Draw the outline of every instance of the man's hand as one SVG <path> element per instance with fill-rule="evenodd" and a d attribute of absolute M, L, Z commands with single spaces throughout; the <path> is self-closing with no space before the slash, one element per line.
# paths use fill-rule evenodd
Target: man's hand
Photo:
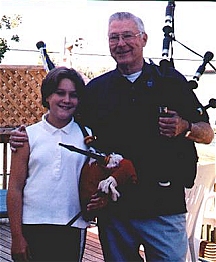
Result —
<path fill-rule="evenodd" d="M 165 116 L 159 118 L 159 126 L 160 134 L 169 137 L 175 137 L 182 133 L 183 132 L 188 128 L 188 122 L 180 117 L 176 111 L 168 110 L 167 109 L 167 113 L 172 116 L 167 117 L 163 117 Z"/>
<path fill-rule="evenodd" d="M 116 190 L 117 184 L 117 182 L 115 178 L 111 176 L 110 175 L 107 179 L 100 181 L 98 186 L 98 190 L 100 190 L 105 193 L 108 194 L 110 193 L 111 195 L 111 197 L 113 201 L 118 201 L 116 200 L 120 197 L 120 193 Z"/>
<path fill-rule="evenodd" d="M 23 145 L 23 143 L 28 141 L 28 137 L 26 132 L 25 127 L 26 126 L 22 125 L 16 129 L 11 131 L 10 137 L 9 139 L 10 147 L 13 152 L 16 152 L 17 148 L 22 147 Z"/>

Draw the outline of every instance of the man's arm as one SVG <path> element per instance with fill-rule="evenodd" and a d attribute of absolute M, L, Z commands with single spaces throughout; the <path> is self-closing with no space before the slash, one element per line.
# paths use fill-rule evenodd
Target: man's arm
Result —
<path fill-rule="evenodd" d="M 194 141 L 194 142 L 206 144 L 210 144 L 214 138 L 214 131 L 209 123 L 202 121 L 190 124 L 188 121 L 179 116 L 177 112 L 176 111 L 168 110 L 167 113 L 172 116 L 170 117 L 160 117 L 159 120 L 159 124 L 160 134 L 169 137 L 174 137 L 183 134 L 189 139 Z M 188 130 L 189 132 L 186 131 Z"/>
<path fill-rule="evenodd" d="M 186 135 L 187 138 L 193 140 L 194 142 L 206 144 L 210 144 L 214 138 L 214 132 L 212 128 L 209 123 L 203 122 L 199 122 L 197 123 L 192 123 L 191 126 L 190 130 Z"/>

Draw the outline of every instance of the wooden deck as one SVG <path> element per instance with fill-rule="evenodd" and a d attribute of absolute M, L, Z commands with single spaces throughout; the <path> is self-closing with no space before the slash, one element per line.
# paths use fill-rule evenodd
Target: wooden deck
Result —
<path fill-rule="evenodd" d="M 98 236 L 95 232 L 92 232 L 90 228 L 87 233 L 87 240 L 84 255 L 82 262 L 104 262 L 103 254 L 102 253 L 101 246 L 99 241 Z M 11 238 L 10 227 L 8 222 L 7 219 L 0 219 L 0 261 L 3 262 L 12 262 L 11 256 L 10 254 Z"/>
<path fill-rule="evenodd" d="M 3 222 L 2 224 L 0 221 L 0 261 L 12 261 L 10 254 L 11 237 L 9 224 Z M 1 219 L 4 220 L 6 219 Z"/>

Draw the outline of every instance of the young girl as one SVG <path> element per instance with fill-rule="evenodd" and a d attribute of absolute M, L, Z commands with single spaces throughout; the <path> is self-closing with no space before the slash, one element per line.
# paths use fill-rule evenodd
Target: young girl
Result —
<path fill-rule="evenodd" d="M 20 147 L 16 153 L 12 153 L 10 178 L 8 192 L 8 208 L 12 238 L 11 254 L 14 261 L 79 261 L 82 257 L 85 243 L 86 229 L 89 224 L 80 216 L 70 227 L 66 224 L 80 211 L 79 190 L 79 180 L 82 167 L 87 157 L 75 152 L 71 152 L 60 146 L 59 143 L 72 144 L 77 147 L 86 150 L 83 134 L 75 120 L 76 110 L 81 100 L 85 85 L 83 80 L 79 74 L 73 69 L 69 69 L 65 67 L 58 67 L 51 70 L 43 81 L 41 86 L 42 102 L 43 106 L 48 109 L 48 113 L 43 116 L 41 121 L 26 128 L 28 136 L 28 142 L 24 142 L 24 147 Z M 91 130 L 87 129 L 88 133 L 91 134 Z"/>

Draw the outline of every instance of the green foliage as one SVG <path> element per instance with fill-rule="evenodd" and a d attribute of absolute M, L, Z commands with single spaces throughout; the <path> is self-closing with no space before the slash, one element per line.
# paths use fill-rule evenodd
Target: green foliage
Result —
<path fill-rule="evenodd" d="M 9 48 L 7 44 L 7 40 L 6 40 L 2 38 L 0 38 L 0 64 L 1 62 L 4 57 L 4 53 L 9 50 Z"/>
<path fill-rule="evenodd" d="M 12 17 L 4 15 L 3 15 L 0 21 L 0 30 L 8 30 L 16 28 L 22 23 L 22 17 L 19 15 L 13 15 Z M 0 37 L 0 63 L 1 63 L 5 53 L 10 50 L 10 48 L 8 44 L 8 40 L 13 40 L 11 41 L 19 42 L 19 36 L 17 35 L 13 35 L 9 38 L 11 39 L 6 39 L 2 37 Z"/>

